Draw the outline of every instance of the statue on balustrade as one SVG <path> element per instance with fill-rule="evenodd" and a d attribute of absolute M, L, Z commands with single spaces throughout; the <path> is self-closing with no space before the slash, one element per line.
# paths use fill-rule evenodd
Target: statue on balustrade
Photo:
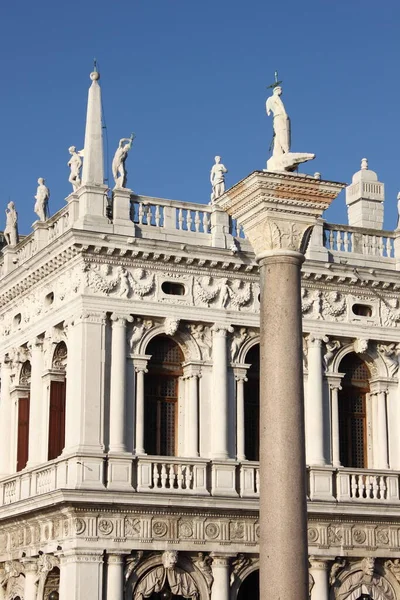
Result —
<path fill-rule="evenodd" d="M 45 184 L 45 178 L 39 178 L 37 192 L 35 198 L 34 212 L 38 215 L 40 221 L 46 221 L 49 215 L 48 212 L 48 204 L 50 196 L 50 192 L 48 188 Z"/>
<path fill-rule="evenodd" d="M 225 166 L 221 162 L 221 156 L 215 156 L 215 163 L 211 170 L 210 176 L 210 180 L 212 187 L 211 200 L 211 204 L 225 192 L 225 175 L 228 171 Z"/>
<path fill-rule="evenodd" d="M 127 181 L 127 172 L 125 166 L 126 159 L 131 148 L 135 136 L 132 132 L 130 138 L 122 138 L 119 142 L 119 144 L 114 156 L 112 163 L 112 171 L 115 183 L 115 189 L 120 188 L 125 188 Z"/>
<path fill-rule="evenodd" d="M 77 151 L 75 146 L 72 146 L 68 149 L 71 156 L 70 160 L 68 161 L 68 165 L 70 168 L 70 172 L 69 181 L 72 185 L 74 193 L 81 185 L 81 178 L 82 158 L 84 155 L 84 150 Z"/>
<path fill-rule="evenodd" d="M 311 160 L 315 158 L 315 154 L 305 153 L 294 153 L 290 151 L 291 145 L 291 126 L 290 119 L 287 113 L 281 97 L 282 93 L 281 81 L 278 81 L 278 73 L 276 70 L 274 83 L 267 88 L 273 88 L 273 92 L 266 102 L 266 109 L 267 115 L 273 114 L 273 129 L 272 156 L 267 162 L 267 170 L 272 171 L 293 171 L 302 163 Z"/>
<path fill-rule="evenodd" d="M 7 206 L 6 211 L 6 225 L 4 231 L 4 237 L 7 245 L 14 246 L 18 243 L 18 214 L 15 208 L 14 202 L 10 201 Z"/>

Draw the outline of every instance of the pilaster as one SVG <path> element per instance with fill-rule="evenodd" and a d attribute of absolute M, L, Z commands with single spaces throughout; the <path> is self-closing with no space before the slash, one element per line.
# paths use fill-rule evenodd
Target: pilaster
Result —
<path fill-rule="evenodd" d="M 103 550 L 95 550 L 73 549 L 64 552 L 60 559 L 60 596 L 59 600 L 81 600 L 88 597 L 92 600 L 103 600 Z"/>

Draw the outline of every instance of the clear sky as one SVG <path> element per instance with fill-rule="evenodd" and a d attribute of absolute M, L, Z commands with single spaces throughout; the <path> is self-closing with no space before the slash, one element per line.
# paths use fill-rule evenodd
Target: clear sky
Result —
<path fill-rule="evenodd" d="M 19 213 L 21 233 L 28 233 L 35 218 L 33 211 L 37 177 L 45 177 L 51 192 L 51 214 L 63 206 L 71 189 L 68 180 L 68 146 L 83 147 L 87 92 L 93 57 L 98 59 L 108 135 L 109 165 L 119 139 L 135 132 L 137 136 L 127 162 L 129 174 L 128 185 L 138 194 L 207 203 L 210 195 L 209 173 L 215 154 L 220 154 L 229 171 L 226 185 L 232 185 L 254 170 L 264 168 L 272 135 L 272 123 L 265 113 L 265 103 L 275 68 L 283 80 L 284 102 L 292 122 L 292 151 L 316 152 L 316 160 L 301 167 L 302 172 L 320 171 L 325 179 L 349 182 L 364 155 L 386 185 L 385 228 L 394 229 L 396 221 L 396 196 L 400 188 L 399 157 L 399 95 L 400 2 L 396 0 L 279 0 L 84 0 L 78 3 L 50 0 L 16 0 L 2 6 L 0 45 L 1 98 L 0 129 L 0 227 L 4 227 L 3 211 L 9 199 L 14 200 Z M 326 215 L 331 222 L 347 222 L 343 193 Z"/>

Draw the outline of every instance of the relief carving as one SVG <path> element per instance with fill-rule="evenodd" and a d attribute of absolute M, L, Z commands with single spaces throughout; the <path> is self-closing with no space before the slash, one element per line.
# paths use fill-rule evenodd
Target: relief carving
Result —
<path fill-rule="evenodd" d="M 131 353 L 135 353 L 135 349 L 145 334 L 147 330 L 152 328 L 154 324 L 152 320 L 150 319 L 135 318 L 133 323 L 133 327 L 130 334 L 128 329 L 128 340 L 129 348 Z"/>
<path fill-rule="evenodd" d="M 396 343 L 391 343 L 387 344 L 377 344 L 377 349 L 378 353 L 382 358 L 386 365 L 388 372 L 389 377 L 393 377 L 397 372 L 399 368 L 399 363 L 400 345 Z"/>
<path fill-rule="evenodd" d="M 122 298 L 132 298 L 130 297 L 142 298 L 154 290 L 154 274 L 150 274 L 142 268 L 135 268 L 132 273 L 122 266 L 115 267 L 105 264 L 99 265 L 88 263 L 84 265 L 85 280 L 86 286 L 90 288 L 93 292 L 108 295 L 113 293 Z"/>
<path fill-rule="evenodd" d="M 195 324 L 189 323 L 187 327 L 192 336 L 196 341 L 200 350 L 201 354 L 202 360 L 208 361 L 211 359 L 212 345 L 212 337 L 210 328 L 201 323 Z"/>

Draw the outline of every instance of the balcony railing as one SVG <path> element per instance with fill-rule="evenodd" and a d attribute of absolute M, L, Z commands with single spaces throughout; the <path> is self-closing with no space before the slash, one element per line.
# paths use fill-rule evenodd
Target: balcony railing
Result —
<path fill-rule="evenodd" d="M 342 225 L 336 225 L 324 223 L 324 245 L 330 252 L 335 253 L 355 254 L 383 259 L 394 259 L 394 232 L 386 231 L 371 230 L 363 228 L 359 228 Z"/>
<path fill-rule="evenodd" d="M 16 502 L 59 490 L 129 490 L 133 493 L 190 496 L 222 496 L 251 499 L 259 498 L 260 476 L 258 462 L 213 461 L 206 459 L 190 459 L 174 457 L 146 456 L 118 459 L 120 465 L 123 460 L 132 476 L 129 484 L 116 481 L 113 473 L 121 470 L 113 470 L 110 460 L 103 456 L 99 457 L 75 455 L 70 457 L 57 459 L 39 467 L 29 468 L 0 480 L 0 506 L 10 505 Z M 340 502 L 354 504 L 382 504 L 391 505 L 400 503 L 399 486 L 400 472 L 323 467 L 308 467 L 307 472 L 309 502 Z"/>

